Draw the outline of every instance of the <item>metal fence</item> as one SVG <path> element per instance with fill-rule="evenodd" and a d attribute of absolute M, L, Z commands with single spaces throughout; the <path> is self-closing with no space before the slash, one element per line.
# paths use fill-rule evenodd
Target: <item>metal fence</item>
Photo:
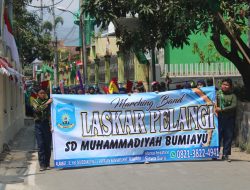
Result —
<path fill-rule="evenodd" d="M 240 76 L 240 74 L 236 67 L 231 63 L 227 62 L 229 63 L 213 63 L 209 64 L 201 63 L 181 64 L 170 64 L 165 66 L 166 73 L 169 73 L 169 76 L 172 77 L 210 77 L 229 76 Z"/>

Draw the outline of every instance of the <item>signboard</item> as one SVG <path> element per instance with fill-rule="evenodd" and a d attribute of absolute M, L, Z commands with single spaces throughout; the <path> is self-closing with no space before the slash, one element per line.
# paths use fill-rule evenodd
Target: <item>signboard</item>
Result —
<path fill-rule="evenodd" d="M 179 161 L 186 160 L 199 160 L 213 158 L 218 158 L 219 154 L 218 149 L 218 123 L 214 105 L 216 96 L 214 87 L 206 87 L 201 89 L 186 89 L 156 93 L 142 93 L 127 95 L 128 94 L 100 95 L 53 95 L 52 114 L 52 124 L 54 128 L 53 137 L 55 167 L 60 168 L 89 166 L 151 162 Z"/>

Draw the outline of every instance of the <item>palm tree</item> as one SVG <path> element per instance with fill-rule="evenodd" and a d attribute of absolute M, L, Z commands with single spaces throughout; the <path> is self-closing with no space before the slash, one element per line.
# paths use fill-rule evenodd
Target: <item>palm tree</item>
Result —
<path fill-rule="evenodd" d="M 52 32 L 53 27 L 52 23 L 49 21 L 45 21 L 42 26 L 42 30 L 46 33 L 44 34 L 50 34 L 51 30 Z"/>
<path fill-rule="evenodd" d="M 63 18 L 59 16 L 60 17 L 56 17 L 55 22 L 55 29 L 58 25 L 59 24 L 63 25 L 64 23 L 64 22 Z"/>
<path fill-rule="evenodd" d="M 44 34 L 50 34 L 53 29 L 53 24 L 49 21 L 45 21 L 42 26 L 42 30 L 46 33 Z M 55 22 L 55 29 L 57 28 L 59 24 L 63 25 L 64 21 L 62 17 L 56 17 Z"/>

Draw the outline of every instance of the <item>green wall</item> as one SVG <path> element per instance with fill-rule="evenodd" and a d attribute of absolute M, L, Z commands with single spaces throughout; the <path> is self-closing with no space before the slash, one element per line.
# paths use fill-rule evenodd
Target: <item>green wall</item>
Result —
<path fill-rule="evenodd" d="M 206 54 L 208 47 L 209 42 L 211 41 L 210 39 L 210 35 L 209 33 L 206 37 L 204 34 L 194 34 L 190 36 L 190 43 L 189 47 L 188 45 L 183 46 L 183 49 L 179 48 L 177 48 L 179 49 L 170 47 L 166 48 L 169 49 L 169 53 L 168 55 L 165 63 L 168 64 L 168 63 L 173 64 L 180 64 L 195 63 L 199 63 L 200 61 L 200 57 L 197 52 L 196 54 L 193 53 L 194 47 L 194 43 L 197 43 L 199 48 L 204 51 L 205 55 Z M 228 60 L 226 58 L 222 57 L 221 56 L 220 62 L 228 62 Z M 247 39 L 247 35 L 245 33 L 243 36 L 243 39 L 246 43 Z M 216 51 L 215 49 L 214 52 Z"/>

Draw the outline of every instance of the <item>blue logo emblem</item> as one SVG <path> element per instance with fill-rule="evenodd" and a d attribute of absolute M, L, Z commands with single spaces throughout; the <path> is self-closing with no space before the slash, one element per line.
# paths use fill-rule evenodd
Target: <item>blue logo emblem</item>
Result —
<path fill-rule="evenodd" d="M 67 132 L 71 131 L 75 128 L 76 124 L 75 113 L 75 106 L 74 108 L 73 104 L 58 104 L 56 107 L 56 125 L 58 129 L 64 132 Z"/>

